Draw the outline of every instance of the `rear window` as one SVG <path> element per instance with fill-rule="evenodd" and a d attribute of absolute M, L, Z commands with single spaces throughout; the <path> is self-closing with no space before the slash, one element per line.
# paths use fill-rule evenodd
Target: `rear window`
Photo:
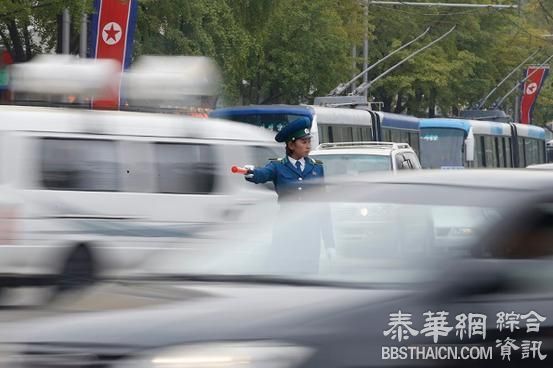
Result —
<path fill-rule="evenodd" d="M 41 181 L 44 188 L 55 190 L 90 191 L 115 191 L 119 190 L 118 169 L 116 150 L 116 142 L 108 140 L 75 139 L 55 138 L 42 138 L 41 143 Z"/>
<path fill-rule="evenodd" d="M 323 162 L 324 171 L 326 176 L 351 175 L 356 175 L 378 171 L 388 171 L 392 170 L 392 164 L 390 156 L 363 154 L 342 154 L 322 155 L 312 154 L 310 156 Z"/>

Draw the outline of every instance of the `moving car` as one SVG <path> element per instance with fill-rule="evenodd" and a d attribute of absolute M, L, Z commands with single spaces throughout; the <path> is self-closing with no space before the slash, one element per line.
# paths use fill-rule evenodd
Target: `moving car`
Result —
<path fill-rule="evenodd" d="M 150 295 L 170 290 L 187 294 L 180 303 L 172 299 L 164 303 L 120 310 L 76 314 L 2 325 L 0 329 L 0 349 L 5 367 L 16 361 L 19 368 L 74 367 L 233 367 L 237 366 L 278 367 L 487 366 L 550 366 L 553 352 L 553 263 L 553 194 L 548 173 L 527 171 L 413 171 L 396 175 L 374 176 L 331 183 L 313 192 L 302 205 L 282 208 L 278 229 L 289 228 L 290 246 L 273 248 L 271 237 L 274 218 L 260 219 L 258 226 L 227 233 L 215 241 L 223 251 L 214 253 L 212 248 L 188 262 L 186 272 L 169 276 L 145 275 L 140 279 L 125 280 L 127 288 Z M 342 220 L 358 218 L 361 228 L 370 208 L 384 212 L 399 205 L 397 227 L 381 229 L 401 235 L 384 237 L 376 248 L 362 237 L 345 252 L 338 243 L 336 256 L 328 256 L 324 250 L 304 249 L 299 224 L 327 207 L 332 213 L 332 228 L 339 233 Z M 488 211 L 478 241 L 473 238 L 456 252 L 425 247 L 422 239 L 431 239 L 434 227 L 426 228 L 430 236 L 420 237 L 421 228 L 409 227 L 410 219 L 438 207 L 455 212 L 461 207 Z M 318 262 L 318 271 L 301 267 L 301 260 Z"/>
<path fill-rule="evenodd" d="M 63 288 L 80 287 L 99 277 L 128 274 L 150 258 L 151 254 L 161 252 L 165 249 L 178 249 L 186 237 L 222 223 L 248 223 L 246 209 L 261 198 L 276 200 L 276 196 L 265 188 L 246 185 L 243 180 L 230 172 L 230 166 L 244 162 L 262 163 L 282 150 L 268 132 L 241 124 L 211 119 L 196 119 L 176 115 L 9 106 L 0 106 L 0 190 L 20 200 L 3 222 L 9 223 L 12 235 L 0 244 L 0 286 L 56 282 Z"/>

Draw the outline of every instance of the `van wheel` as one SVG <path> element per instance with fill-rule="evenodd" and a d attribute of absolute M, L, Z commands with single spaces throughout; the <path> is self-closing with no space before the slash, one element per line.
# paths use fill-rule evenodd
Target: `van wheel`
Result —
<path fill-rule="evenodd" d="M 59 276 L 57 291 L 62 292 L 70 291 L 82 289 L 93 284 L 95 277 L 95 272 L 93 258 L 89 248 L 85 246 L 78 246 L 68 257 Z"/>

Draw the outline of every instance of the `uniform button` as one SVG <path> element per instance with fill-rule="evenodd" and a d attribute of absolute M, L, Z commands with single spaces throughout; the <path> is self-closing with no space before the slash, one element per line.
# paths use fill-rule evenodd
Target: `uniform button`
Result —
<path fill-rule="evenodd" d="M 302 189 L 302 187 L 300 187 L 297 189 L 301 191 Z"/>
<path fill-rule="evenodd" d="M 300 177 L 300 178 L 297 179 L 300 181 L 304 180 Z"/>

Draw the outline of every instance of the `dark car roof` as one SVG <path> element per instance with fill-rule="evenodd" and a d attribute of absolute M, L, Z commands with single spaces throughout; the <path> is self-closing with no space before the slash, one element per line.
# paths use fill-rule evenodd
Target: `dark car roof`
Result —
<path fill-rule="evenodd" d="M 339 179 L 326 179 L 326 192 L 329 200 L 361 201 L 460 206 L 500 207 L 513 205 L 519 202 L 527 201 L 534 197 L 539 198 L 553 193 L 553 174 L 546 172 L 523 170 L 476 170 L 409 170 L 395 174 L 390 173 L 385 175 L 375 174 Z"/>
<path fill-rule="evenodd" d="M 462 170 L 413 170 L 401 172 L 394 175 L 371 174 L 367 175 L 344 179 L 337 179 L 336 183 L 340 182 L 369 183 L 426 184 L 448 186 L 453 186 L 477 188 L 492 188 L 518 190 L 544 190 L 553 189 L 553 174 L 549 172 L 532 171 L 521 169 L 504 170 L 478 169 Z"/>

